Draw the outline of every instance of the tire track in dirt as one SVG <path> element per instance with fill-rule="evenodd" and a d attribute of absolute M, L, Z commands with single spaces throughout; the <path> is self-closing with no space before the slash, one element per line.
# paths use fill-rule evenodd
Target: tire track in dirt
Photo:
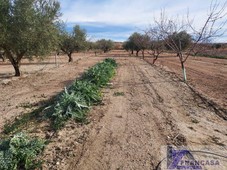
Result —
<path fill-rule="evenodd" d="M 95 136 L 87 140 L 87 148 L 82 158 L 77 165 L 73 164 L 69 169 L 147 169 L 155 169 L 155 167 L 162 158 L 156 155 L 161 155 L 160 150 L 160 146 L 165 145 L 168 143 L 173 145 L 172 138 L 179 134 L 177 127 L 171 120 L 170 114 L 163 108 L 163 98 L 159 95 L 150 82 L 150 77 L 147 76 L 143 68 L 139 67 L 141 63 L 144 68 L 144 62 L 140 62 L 136 59 L 129 60 L 122 60 L 121 58 L 119 70 L 113 85 L 114 91 L 123 91 L 125 95 L 119 97 L 109 96 L 111 102 L 109 109 L 100 123 L 103 128 L 98 135 L 93 129 L 91 133 Z M 187 144 L 184 140 L 182 143 L 174 143 L 178 145 Z M 150 83 L 139 84 L 141 81 Z M 131 85 L 135 83 L 139 85 Z"/>
<path fill-rule="evenodd" d="M 213 101 L 222 107 L 226 109 L 226 93 L 227 95 L 226 89 L 227 81 L 226 76 L 227 70 L 226 63 L 227 60 L 219 59 L 215 59 L 203 57 L 198 57 L 198 59 L 191 57 L 188 62 L 187 60 L 186 67 L 188 79 L 188 82 L 197 88 L 195 89 L 204 95 L 208 98 L 212 99 Z M 171 70 L 171 72 L 175 72 L 180 78 L 182 78 L 181 67 L 179 61 L 177 61 L 177 58 L 161 58 L 159 59 L 161 60 L 157 61 L 158 65 L 168 70 Z"/>
<path fill-rule="evenodd" d="M 117 97 L 110 94 L 110 101 L 112 101 L 106 114 L 100 122 L 101 129 L 98 134 L 95 129 L 91 131 L 91 137 L 87 140 L 86 150 L 83 157 L 77 165 L 73 164 L 68 169 L 153 169 L 159 160 L 155 157 L 159 150 L 154 141 L 158 140 L 162 143 L 164 144 L 164 139 L 156 129 L 157 124 L 151 120 L 149 115 L 150 109 L 142 106 L 142 99 L 143 95 L 139 92 L 140 86 L 134 88 L 127 86 L 116 87 L 113 85 L 113 92 L 124 92 L 124 96 L 119 96 Z M 114 81 L 117 84 L 128 84 L 135 83 L 137 76 L 136 70 L 134 70 L 132 66 L 128 67 L 128 60 L 122 60 L 119 68 L 118 73 Z M 137 80 L 138 83 L 141 80 Z"/>
<path fill-rule="evenodd" d="M 105 105 L 100 109 L 92 111 L 91 114 L 99 114 L 104 115 L 96 122 L 92 122 L 86 126 L 86 135 L 81 145 L 77 145 L 74 151 L 77 156 L 70 159 L 65 163 L 54 169 L 69 170 L 101 170 L 114 169 L 123 170 L 134 169 L 139 170 L 150 169 L 154 169 L 163 158 L 161 147 L 169 144 L 177 146 L 186 145 L 190 148 L 198 145 L 213 146 L 226 146 L 227 137 L 226 122 L 222 119 L 208 106 L 191 91 L 185 84 L 164 71 L 152 66 L 138 58 L 116 57 L 119 66 L 116 77 L 114 78 L 112 87 L 104 90 L 104 101 Z M 78 137 L 77 133 L 77 129 L 70 131 L 71 142 Z M 123 92 L 123 95 L 116 96 L 114 92 Z M 63 130 L 61 138 L 64 138 Z"/>
<path fill-rule="evenodd" d="M 144 91 L 147 91 L 148 93 L 149 94 L 145 95 L 146 100 L 144 101 L 151 101 L 152 105 L 147 106 L 151 108 L 153 108 L 152 107 L 156 109 L 154 113 L 152 114 L 155 121 L 158 125 L 162 127 L 162 131 L 160 133 L 164 135 L 168 145 L 175 144 L 173 145 L 180 146 L 186 146 L 187 144 L 185 137 L 180 133 L 178 128 L 176 124 L 175 125 L 173 121 L 174 119 L 171 114 L 172 111 L 168 109 L 170 108 L 165 104 L 164 96 L 159 92 L 160 86 L 162 84 L 166 84 L 166 83 L 172 82 L 170 81 L 165 82 L 160 79 L 159 81 L 162 83 L 155 83 L 154 86 L 152 82 L 158 81 L 156 80 L 160 78 L 155 77 L 157 75 L 163 79 L 163 75 L 160 75 L 157 71 L 153 70 L 152 72 L 148 72 L 147 68 L 143 69 L 144 66 L 140 67 L 142 68 L 137 69 L 137 73 L 144 79 L 150 83 L 144 85 Z"/>

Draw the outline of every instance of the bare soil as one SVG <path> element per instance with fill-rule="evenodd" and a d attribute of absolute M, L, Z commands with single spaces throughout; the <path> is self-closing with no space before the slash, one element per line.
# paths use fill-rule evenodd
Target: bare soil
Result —
<path fill-rule="evenodd" d="M 80 124 L 70 120 L 63 129 L 54 134 L 49 131 L 45 131 L 45 128 L 33 127 L 33 132 L 51 140 L 51 142 L 46 148 L 42 157 L 45 161 L 43 165 L 44 170 L 52 169 L 61 170 L 99 170 L 114 169 L 123 170 L 134 169 L 138 170 L 151 169 L 156 169 L 161 160 L 167 155 L 161 148 L 168 145 L 181 146 L 196 150 L 199 147 L 213 148 L 218 153 L 226 156 L 227 138 L 227 133 L 226 112 L 210 104 L 208 98 L 204 98 L 188 85 L 181 81 L 178 76 L 159 67 L 150 64 L 138 58 L 133 57 L 129 57 L 127 53 L 112 52 L 106 55 L 101 55 L 97 57 L 92 56 L 74 57 L 80 60 L 71 64 L 63 64 L 56 68 L 52 68 L 43 72 L 29 75 L 25 78 L 21 78 L 17 80 L 12 80 L 9 84 L 1 85 L 0 92 L 1 105 L 0 109 L 1 117 L 1 126 L 4 122 L 4 118 L 12 119 L 14 116 L 23 112 L 24 107 L 16 107 L 23 103 L 35 103 L 46 100 L 60 92 L 64 86 L 68 85 L 73 80 L 81 74 L 86 68 L 107 57 L 114 57 L 119 64 L 116 75 L 109 86 L 103 89 L 103 101 L 102 105 L 93 107 L 89 115 L 90 124 Z M 219 160 L 221 165 L 217 167 L 206 166 L 207 169 L 216 169 L 225 170 L 227 166 L 226 158 L 209 156 L 209 159 L 215 159 Z M 204 159 L 208 159 L 200 154 L 199 158 Z M 162 169 L 166 169 L 165 165 Z"/>
<path fill-rule="evenodd" d="M 226 109 L 227 109 L 227 74 L 227 59 L 218 59 L 203 57 L 191 57 L 193 56 L 189 57 L 185 64 L 187 73 L 188 83 L 192 85 L 196 90 L 197 91 L 221 106 Z M 160 57 L 156 63 L 157 66 L 162 67 L 166 70 L 174 73 L 178 75 L 179 78 L 182 78 L 182 72 L 180 63 L 178 57 L 169 54 L 165 54 L 161 56 Z M 151 63 L 152 63 L 152 59 L 151 58 L 147 58 L 146 60 Z"/>
<path fill-rule="evenodd" d="M 67 86 L 86 69 L 104 58 L 95 58 L 90 55 L 76 54 L 74 57 L 74 62 L 69 64 L 67 56 L 59 56 L 57 60 L 57 65 L 56 65 L 54 56 L 49 57 L 49 58 L 43 61 L 29 61 L 23 59 L 21 69 L 22 73 L 22 77 L 13 77 L 14 71 L 12 66 L 8 62 L 4 63 L 0 63 L 0 115 L 0 131 L 1 131 L 5 122 L 13 119 L 21 115 L 30 111 L 30 110 L 38 107 L 48 100 L 62 91 L 65 86 Z"/>

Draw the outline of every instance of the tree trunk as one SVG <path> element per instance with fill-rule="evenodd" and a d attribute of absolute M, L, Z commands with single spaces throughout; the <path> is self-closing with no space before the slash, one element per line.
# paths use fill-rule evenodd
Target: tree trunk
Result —
<path fill-rule="evenodd" d="M 131 52 L 132 56 L 134 53 L 134 51 L 132 49 Z"/>
<path fill-rule="evenodd" d="M 69 59 L 68 62 L 73 62 L 72 53 L 69 53 L 68 55 Z"/>
<path fill-rule="evenodd" d="M 136 51 L 136 55 L 138 58 L 139 54 L 138 56 L 139 51 Z"/>
<path fill-rule="evenodd" d="M 145 55 L 144 57 L 144 50 L 142 50 L 142 55 L 144 60 Z"/>
<path fill-rule="evenodd" d="M 19 77 L 20 75 L 21 77 L 20 69 L 18 68 L 20 68 L 19 64 L 14 64 L 16 65 L 13 65 L 15 72 L 15 76 Z"/>
<path fill-rule="evenodd" d="M 151 64 L 155 64 L 156 61 L 158 57 L 156 55 L 153 60 L 153 63 Z"/>
<path fill-rule="evenodd" d="M 185 63 L 181 61 L 181 65 L 183 74 L 183 78 L 186 83 L 187 81 L 186 70 L 184 64 Z"/>
<path fill-rule="evenodd" d="M 0 56 L 0 58 L 1 58 L 3 62 L 5 62 L 5 58 L 2 56 Z"/>
<path fill-rule="evenodd" d="M 17 54 L 17 56 L 15 57 L 13 57 L 13 54 L 8 50 L 5 51 L 6 56 L 10 61 L 14 68 L 15 72 L 15 76 L 21 76 L 20 70 L 20 66 L 21 60 L 24 55 L 25 51 L 24 53 Z"/>
<path fill-rule="evenodd" d="M 1 58 L 3 62 L 5 62 L 4 53 L 1 53 L 0 51 L 0 58 Z"/>

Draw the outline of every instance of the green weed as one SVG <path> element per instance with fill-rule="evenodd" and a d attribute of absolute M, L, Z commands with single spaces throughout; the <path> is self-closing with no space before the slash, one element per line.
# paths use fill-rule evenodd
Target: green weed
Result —
<path fill-rule="evenodd" d="M 1 141 L 0 142 L 0 169 L 3 170 L 10 170 L 25 169 L 27 170 L 36 169 L 40 167 L 42 162 L 37 159 L 38 155 L 43 151 L 45 144 L 46 143 L 42 140 L 37 139 L 33 139 L 27 136 L 27 135 L 23 133 L 19 133 L 15 135 L 12 138 Z"/>
<path fill-rule="evenodd" d="M 124 96 L 124 92 L 114 92 L 114 94 L 112 95 L 117 96 Z"/>

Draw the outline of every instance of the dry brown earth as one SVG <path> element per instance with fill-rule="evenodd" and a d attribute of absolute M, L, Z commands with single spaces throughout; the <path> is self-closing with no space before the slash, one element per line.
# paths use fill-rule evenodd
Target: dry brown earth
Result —
<path fill-rule="evenodd" d="M 218 59 L 202 57 L 193 57 L 191 56 L 186 62 L 185 64 L 187 72 L 188 83 L 192 85 L 196 90 L 224 108 L 227 109 L 227 74 L 227 59 Z M 169 54 L 164 54 L 157 60 L 156 65 L 160 66 L 169 71 L 177 74 L 179 76 L 178 77 L 182 78 L 182 74 L 181 67 L 179 60 L 177 57 Z M 147 61 L 152 62 L 152 59 L 147 59 Z"/>
<path fill-rule="evenodd" d="M 73 170 L 115 170 L 117 169 L 122 170 L 137 169 L 135 170 L 155 169 L 160 161 L 165 157 L 166 152 L 161 152 L 161 147 L 169 145 L 180 146 L 184 145 L 191 149 L 197 149 L 202 146 L 209 149 L 213 148 L 218 153 L 226 156 L 227 146 L 227 133 L 226 112 L 217 107 L 213 107 L 207 100 L 196 93 L 176 76 L 156 66 L 153 66 L 138 58 L 132 57 L 128 57 L 127 54 L 112 53 L 107 55 L 115 58 L 119 64 L 115 78 L 112 81 L 112 85 L 103 90 L 103 105 L 93 107 L 89 117 L 90 123 L 86 125 L 79 124 L 71 121 L 65 127 L 50 138 L 51 142 L 46 148 L 43 157 L 46 161 L 43 166 L 43 169 Z M 1 85 L 1 111 L 1 126 L 4 118 L 10 118 L 23 111 L 23 107 L 15 107 L 23 103 L 29 102 L 33 104 L 47 99 L 60 92 L 64 86 L 68 84 L 77 77 L 88 67 L 103 59 L 106 55 L 102 55 L 99 57 L 89 56 L 81 58 L 79 61 L 72 64 L 64 64 L 58 68 L 54 68 L 40 74 L 32 74 L 27 77 L 12 81 L 9 85 Z M 226 158 L 216 157 L 222 164 L 216 168 L 221 170 L 225 170 L 227 166 Z M 50 137 L 51 132 L 40 130 L 36 128 L 36 134 L 40 133 Z M 199 159 L 208 159 L 200 155 Z M 215 167 L 207 166 L 207 170 Z M 212 155 L 209 159 L 216 159 Z M 42 98 L 42 94 L 46 97 Z"/>

